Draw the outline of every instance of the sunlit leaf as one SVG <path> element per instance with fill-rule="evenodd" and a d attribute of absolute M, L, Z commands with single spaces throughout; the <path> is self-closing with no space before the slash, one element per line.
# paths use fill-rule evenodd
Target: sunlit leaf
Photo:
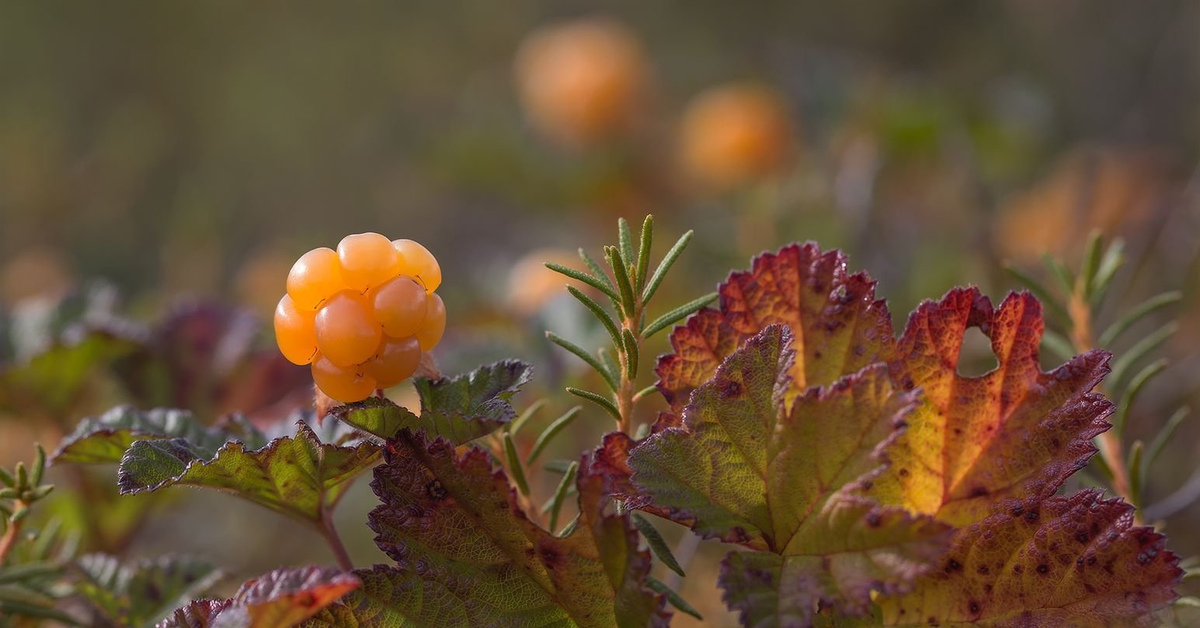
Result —
<path fill-rule="evenodd" d="M 289 628 L 303 622 L 360 585 L 358 577 L 333 569 L 314 567 L 279 569 L 244 583 L 231 599 L 222 601 L 205 600 L 194 602 L 175 611 L 169 618 L 158 624 L 158 628 Z"/>
<path fill-rule="evenodd" d="M 124 494 L 155 490 L 176 485 L 224 490 L 281 513 L 309 521 L 319 521 L 324 511 L 335 505 L 355 478 L 368 469 L 379 459 L 381 447 L 373 441 L 361 440 L 352 446 L 342 446 L 320 442 L 307 424 L 300 421 L 295 436 L 277 438 L 256 450 L 239 441 L 231 441 L 212 451 L 181 438 L 135 441 L 125 453 L 118 471 L 118 485 Z"/>
<path fill-rule="evenodd" d="M 723 359 L 732 353 L 747 339 L 775 322 L 791 327 L 796 356 L 791 373 L 791 389 L 798 392 L 811 385 L 827 385 L 870 364 L 883 360 L 893 342 L 891 320 L 883 302 L 875 299 L 875 284 L 865 273 L 849 274 L 846 257 L 838 251 L 822 252 L 814 243 L 787 246 L 775 254 L 765 254 L 755 259 L 751 271 L 734 272 L 719 288 L 719 309 L 703 308 L 670 334 L 674 353 L 661 358 L 657 367 L 659 386 L 675 413 L 681 412 L 692 391 L 712 377 Z"/>
<path fill-rule="evenodd" d="M 1108 428 L 1107 419 L 1113 404 L 1091 389 L 1108 373 L 1108 352 L 1090 351 L 1047 373 L 1039 369 L 1038 350 L 1044 323 L 1038 302 L 1029 294 L 1011 294 L 997 311 L 976 288 L 951 290 L 941 301 L 923 303 L 912 315 L 891 366 L 892 377 L 900 387 L 921 389 L 923 402 L 908 419 L 910 427 L 886 453 L 893 463 L 874 483 L 869 494 L 884 503 L 904 506 L 958 525 L 975 522 L 989 514 L 991 505 L 1002 499 L 1052 495 L 1067 477 L 1082 467 L 1096 451 L 1090 439 Z M 974 325 L 990 338 L 999 367 L 977 378 L 960 375 L 956 370 L 965 332 Z"/>
<path fill-rule="evenodd" d="M 79 423 L 73 433 L 64 438 L 51 458 L 55 462 L 81 463 L 90 464 L 119 463 L 125 452 L 135 440 L 181 438 L 206 451 L 214 451 L 233 437 L 244 441 L 251 447 L 260 447 L 267 441 L 255 428 L 235 418 L 220 428 L 209 428 L 198 422 L 189 411 L 159 408 L 141 411 L 131 406 L 118 406 L 97 417 L 85 419 Z"/>
<path fill-rule="evenodd" d="M 628 463 L 642 498 L 697 533 L 761 551 L 729 556 L 720 581 L 732 606 L 748 617 L 754 615 L 763 596 L 774 599 L 773 606 L 807 624 L 820 603 L 852 615 L 868 611 L 872 592 L 903 592 L 947 546 L 950 529 L 928 517 L 914 516 L 901 508 L 881 507 L 856 494 L 885 466 L 879 453 L 897 436 L 916 401 L 915 394 L 893 391 L 885 366 L 876 366 L 787 400 L 793 370 L 792 334 L 783 325 L 771 325 L 726 359 L 712 379 L 695 390 L 683 416 L 683 425 L 652 435 L 630 453 Z"/>
<path fill-rule="evenodd" d="M 405 428 L 424 431 L 433 436 L 440 436 L 460 445 L 493 432 L 517 417 L 510 400 L 530 378 L 532 366 L 516 361 L 502 361 L 453 378 L 417 379 L 414 383 L 421 402 L 420 416 L 385 399 L 371 398 L 334 408 L 331 414 L 351 425 L 382 438 L 391 438 Z"/>

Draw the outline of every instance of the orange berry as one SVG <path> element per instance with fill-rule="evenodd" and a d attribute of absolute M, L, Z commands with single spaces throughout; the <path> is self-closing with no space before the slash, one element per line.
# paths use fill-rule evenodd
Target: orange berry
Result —
<path fill-rule="evenodd" d="M 315 312 L 308 310 L 298 310 L 291 297 L 285 294 L 280 300 L 274 312 L 274 328 L 277 343 L 283 356 L 294 364 L 301 365 L 309 364 L 317 350 L 317 344 L 315 326 Z"/>
<path fill-rule="evenodd" d="M 346 286 L 343 280 L 337 253 L 330 248 L 322 247 L 310 251 L 301 256 L 292 267 L 287 278 L 287 291 L 298 309 L 316 309 L 321 303 Z"/>
<path fill-rule="evenodd" d="M 543 132 L 561 143 L 574 146 L 589 144 L 625 131 L 632 126 L 645 98 L 648 66 L 643 49 L 635 36 L 622 24 L 607 18 L 590 18 L 553 26 L 537 31 L 528 36 L 517 54 L 516 69 L 522 103 L 531 121 Z"/>
<path fill-rule="evenodd" d="M 366 372 L 376 380 L 378 388 L 386 388 L 397 385 L 414 374 L 419 365 L 421 357 L 421 348 L 417 339 L 412 336 L 400 339 L 385 337 L 378 352 L 377 356 L 364 365 Z"/>
<path fill-rule="evenodd" d="M 787 164 L 792 148 L 792 127 L 784 104 L 776 93 L 767 89 L 741 85 L 714 88 L 697 96 L 687 107 L 681 125 L 681 161 L 689 175 L 698 182 L 716 189 L 729 189 L 750 183 L 778 172 Z"/>
<path fill-rule="evenodd" d="M 439 295 L 431 294 L 428 301 L 427 317 L 415 335 L 423 351 L 429 351 L 438 345 L 444 334 L 446 323 L 446 311 L 443 301 Z"/>
<path fill-rule="evenodd" d="M 331 362 L 341 367 L 350 367 L 370 359 L 377 351 L 382 335 L 382 328 L 374 318 L 370 306 L 362 295 L 352 291 L 345 290 L 332 296 L 320 309 L 316 315 L 315 324 L 317 345 L 321 353 Z"/>
<path fill-rule="evenodd" d="M 338 401 L 345 403 L 351 403 L 367 398 L 378 388 L 375 378 L 365 372 L 363 368 L 357 366 L 343 367 L 332 362 L 326 357 L 318 353 L 313 360 L 311 370 L 314 381 L 324 394 Z"/>
<path fill-rule="evenodd" d="M 394 338 L 405 338 L 414 334 L 420 327 L 426 316 L 428 299 L 424 288 L 410 277 L 401 275 L 375 288 L 367 295 L 372 305 L 374 317 L 381 324 L 385 334 Z"/>
<path fill-rule="evenodd" d="M 439 264 L 430 251 L 420 244 L 412 240 L 404 239 L 399 239 L 392 242 L 395 249 L 400 255 L 401 261 L 399 273 L 417 279 L 424 287 L 427 293 L 432 293 L 441 285 L 442 276 Z"/>
<path fill-rule="evenodd" d="M 363 233 L 349 235 L 343 238 L 336 249 L 340 264 L 342 277 L 346 285 L 352 289 L 364 292 L 393 278 L 400 272 L 400 257 L 389 239 L 377 233 Z"/>

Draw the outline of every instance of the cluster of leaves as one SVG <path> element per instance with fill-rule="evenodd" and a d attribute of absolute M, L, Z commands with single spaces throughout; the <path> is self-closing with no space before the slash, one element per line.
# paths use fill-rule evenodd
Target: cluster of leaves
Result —
<path fill-rule="evenodd" d="M 630 504 L 688 526 L 701 535 L 750 549 L 726 556 L 720 580 L 728 605 L 740 612 L 744 624 L 800 626 L 844 622 L 846 616 L 871 616 L 866 625 L 906 626 L 947 624 L 1094 625 L 1146 622 L 1150 612 L 1173 600 L 1181 572 L 1159 533 L 1133 524 L 1132 506 L 1089 489 L 1066 497 L 1055 494 L 1069 475 L 1083 467 L 1096 451 L 1091 440 L 1108 428 L 1112 405 L 1093 389 L 1108 372 L 1109 353 L 1094 349 L 1047 373 L 1040 370 L 1037 356 L 1044 326 L 1038 301 L 1029 294 L 1012 294 L 997 308 L 975 288 L 957 289 L 916 309 L 900 339 L 894 338 L 889 315 L 866 274 L 848 274 L 844 257 L 808 244 L 761 256 L 750 272 L 734 273 L 722 287 L 720 309 L 704 309 L 672 334 L 673 353 L 658 362 L 659 386 L 672 405 L 646 440 L 607 450 L 611 465 L 631 472 L 623 490 Z M 965 331 L 976 326 L 989 338 L 1000 367 L 977 378 L 956 372 Z"/>
<path fill-rule="evenodd" d="M 619 245 L 605 249 L 611 276 L 586 257 L 591 273 L 556 267 L 611 299 L 616 318 L 580 290 L 571 292 L 610 329 L 615 359 L 598 357 L 558 337 L 550 338 L 591 364 L 612 387 L 613 398 L 571 391 L 604 407 L 619 423 L 598 448 L 557 466 L 563 480 L 544 507 L 533 507 L 525 471 L 582 408 L 574 408 L 552 423 L 522 456 L 515 442 L 539 405 L 518 416 L 511 401 L 531 375 L 527 364 L 499 362 L 455 378 L 415 379 L 419 412 L 377 397 L 333 409 L 323 423 L 303 412 L 285 433 L 268 433 L 236 415 L 210 427 L 186 411 L 119 408 L 81 423 L 53 455 L 56 462 L 116 464 L 122 493 L 186 486 L 222 490 L 308 524 L 328 541 L 342 569 L 281 569 L 246 583 L 231 599 L 190 601 L 168 614 L 164 608 L 209 586 L 211 573 L 188 563 L 120 566 L 104 558 L 78 561 L 86 577 L 77 587 L 103 620 L 120 625 L 205 626 L 665 626 L 674 607 L 695 612 L 651 573 L 652 553 L 681 576 L 684 571 L 648 517 L 658 516 L 731 546 L 718 577 L 726 602 L 746 626 L 1143 625 L 1173 599 L 1182 572 L 1160 533 L 1135 523 L 1133 506 L 1090 489 L 1061 496 L 1063 482 L 1091 460 L 1114 407 L 1096 388 L 1109 372 L 1110 353 L 1091 348 L 1047 373 L 1038 364 L 1044 328 L 1040 303 L 1031 294 L 1012 294 L 997 307 L 975 288 L 956 289 L 917 308 L 899 338 L 869 276 L 849 273 L 845 257 L 807 243 L 756 258 L 752 270 L 734 273 L 719 287 L 719 308 L 705 308 L 706 296 L 646 324 L 644 306 L 688 238 L 681 239 L 655 273 L 648 273 L 652 223 L 647 220 L 637 255 L 623 221 Z M 332 526 L 331 513 L 354 480 L 371 469 L 378 503 L 367 519 L 378 546 L 394 562 L 355 570 Z M 630 435 L 641 340 L 695 312 L 670 334 L 673 352 L 657 361 L 658 386 L 669 405 L 653 425 Z M 989 338 L 999 367 L 979 377 L 957 371 L 965 332 L 974 326 Z M 146 569 L 175 584 L 146 597 Z M 562 505 L 573 494 L 578 515 L 560 528 Z"/>
<path fill-rule="evenodd" d="M 548 268 L 583 283 L 606 297 L 612 307 L 611 313 L 589 296 L 573 286 L 568 286 L 569 293 L 587 308 L 607 331 L 612 344 L 610 348 L 601 348 L 596 355 L 552 332 L 546 334 L 549 340 L 581 359 L 601 376 L 611 394 L 606 395 L 571 387 L 566 391 L 601 407 L 616 420 L 620 432 L 632 432 L 633 407 L 636 402 L 655 391 L 656 385 L 638 389 L 636 382 L 641 362 L 640 349 L 645 340 L 677 323 L 715 300 L 716 293 L 708 294 L 675 308 L 648 322 L 646 308 L 657 292 L 666 275 L 692 238 L 693 232 L 689 231 L 679 238 L 652 273 L 650 259 L 653 242 L 653 217 L 648 215 L 643 224 L 636 252 L 628 223 L 623 217 L 618 223 L 618 245 L 604 247 L 604 255 L 607 271 L 581 248 L 578 254 L 590 271 L 575 270 L 555 263 L 546 263 Z"/>

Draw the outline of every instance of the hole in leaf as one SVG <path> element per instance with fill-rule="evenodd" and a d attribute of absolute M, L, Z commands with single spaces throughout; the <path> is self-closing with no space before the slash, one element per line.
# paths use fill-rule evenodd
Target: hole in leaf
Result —
<path fill-rule="evenodd" d="M 991 341 L 978 327 L 970 327 L 965 332 L 957 366 L 957 373 L 963 377 L 977 377 L 993 371 L 999 366 L 997 358 L 991 348 Z"/>

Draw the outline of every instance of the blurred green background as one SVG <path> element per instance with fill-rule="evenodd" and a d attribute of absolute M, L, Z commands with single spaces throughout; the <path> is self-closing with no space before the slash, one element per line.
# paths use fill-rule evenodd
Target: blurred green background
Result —
<path fill-rule="evenodd" d="M 1182 328 L 1163 352 L 1174 364 L 1131 413 L 1129 438 L 1150 439 L 1176 407 L 1196 400 L 1200 216 L 1195 185 L 1200 151 L 1200 4 L 1182 1 L 1059 0 L 842 2 L 467 2 L 258 3 L 40 2 L 0 4 L 0 308 L 14 310 L 31 298 L 56 298 L 87 279 L 104 278 L 117 287 L 127 312 L 151 321 L 180 296 L 216 299 L 247 307 L 265 319 L 282 293 L 290 261 L 314 246 L 333 246 L 348 232 L 371 231 L 422 241 L 442 262 L 451 329 L 437 355 L 447 373 L 512 354 L 535 362 L 547 396 L 580 372 L 543 340 L 543 328 L 599 343 L 603 336 L 557 295 L 563 283 L 528 261 L 593 250 L 615 238 L 615 218 L 656 214 L 661 243 L 693 228 L 697 237 L 660 296 L 661 308 L 698 296 L 760 251 L 807 238 L 849 251 L 853 268 L 871 271 L 899 326 L 913 306 L 957 284 L 978 284 L 996 300 L 1016 285 L 1001 269 L 1006 261 L 1036 274 L 1043 252 L 1076 261 L 1091 230 L 1126 239 L 1128 261 L 1103 312 L 1107 320 L 1160 290 L 1182 289 L 1185 301 L 1156 322 L 1179 318 Z M 616 90 L 633 102 L 618 121 L 582 138 L 563 136 L 530 99 L 529 77 L 517 69 L 518 50 L 538 28 L 602 16 L 632 44 L 633 60 L 615 68 L 637 75 Z M 744 84 L 768 90 L 786 119 L 774 137 L 779 158 L 727 185 L 705 185 L 713 173 L 688 169 L 711 127 L 688 124 L 694 98 L 717 86 Z M 218 532 L 280 521 L 219 496 L 188 495 L 171 506 L 193 514 L 199 503 L 218 504 L 246 520 L 202 530 L 186 515 L 163 515 L 133 553 L 186 549 L 204 553 L 223 543 Z M 1147 504 L 1165 499 L 1191 476 L 1200 428 L 1194 421 L 1180 429 L 1147 487 Z M 241 543 L 226 556 L 235 571 L 326 558 L 301 529 L 297 539 L 251 555 Z M 1165 520 L 1171 548 L 1185 555 L 1200 553 L 1200 506 L 1192 505 Z M 360 522 L 371 501 L 364 482 L 357 501 L 339 515 L 358 557 L 379 561 Z M 29 440 L 8 421 L 0 455 L 24 456 Z M 589 446 L 604 429 L 599 418 L 560 449 L 566 455 Z M 690 584 L 684 593 L 716 619 L 720 603 Z"/>

